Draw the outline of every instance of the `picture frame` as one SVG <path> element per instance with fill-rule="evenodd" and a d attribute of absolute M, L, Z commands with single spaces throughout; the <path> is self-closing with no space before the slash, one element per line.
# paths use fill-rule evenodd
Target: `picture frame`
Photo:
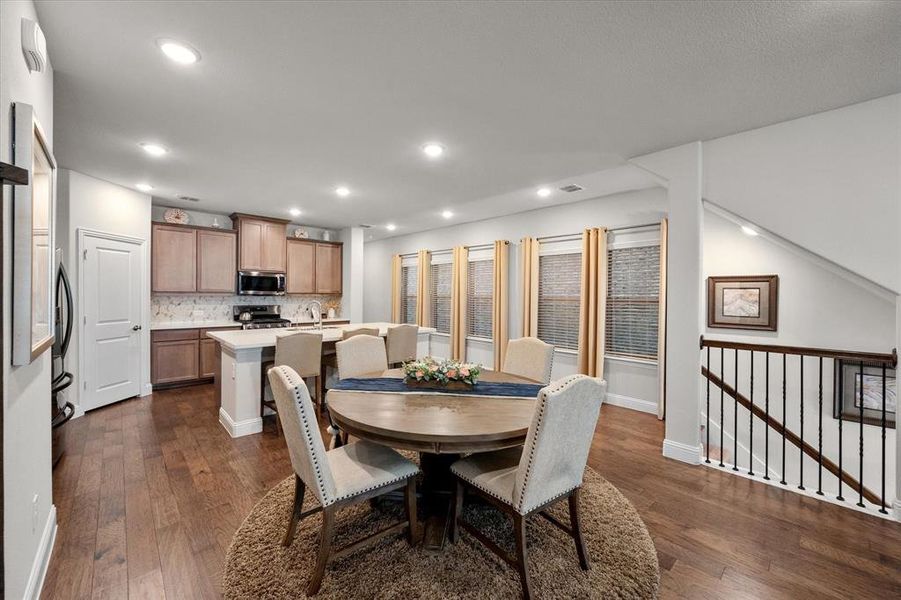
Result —
<path fill-rule="evenodd" d="M 55 245 L 55 210 L 57 165 L 47 138 L 30 104 L 15 102 L 12 108 L 14 143 L 13 164 L 30 171 L 29 185 L 15 186 L 13 196 L 13 247 L 12 364 L 18 366 L 30 364 L 51 347 L 55 336 L 53 311 L 54 307 Z"/>
<path fill-rule="evenodd" d="M 771 331 L 777 331 L 779 276 L 775 275 L 751 275 L 747 276 L 711 276 L 707 278 L 707 326 L 711 328 L 720 328 Z"/>
<path fill-rule="evenodd" d="M 835 375 L 833 413 L 833 418 L 856 423 L 860 422 L 861 390 L 863 394 L 863 421 L 864 425 L 882 426 L 882 407 L 884 402 L 886 410 L 886 428 L 896 429 L 897 399 L 896 372 L 894 368 L 886 367 L 885 395 L 883 397 L 882 364 L 854 362 L 837 359 L 835 363 Z M 863 389 L 861 389 L 861 374 L 863 378 Z"/>

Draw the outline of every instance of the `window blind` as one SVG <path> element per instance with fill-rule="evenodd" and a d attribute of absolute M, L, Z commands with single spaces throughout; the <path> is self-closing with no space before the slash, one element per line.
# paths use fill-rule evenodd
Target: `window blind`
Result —
<path fill-rule="evenodd" d="M 401 316 L 403 323 L 416 324 L 416 310 L 418 275 L 418 267 L 414 265 L 402 267 L 401 280 Z"/>
<path fill-rule="evenodd" d="M 492 319 L 493 313 L 493 297 L 494 263 L 493 259 L 470 261 L 468 265 L 467 306 L 467 335 L 471 336 L 492 339 L 493 335 Z"/>
<path fill-rule="evenodd" d="M 658 245 L 612 249 L 608 251 L 608 271 L 606 329 L 606 353 L 651 359 L 657 359 L 658 343 L 658 307 L 660 284 L 660 249 Z"/>
<path fill-rule="evenodd" d="M 440 333 L 450 333 L 452 263 L 442 263 L 430 265 L 430 292 L 431 324 Z"/>
<path fill-rule="evenodd" d="M 581 253 L 576 253 L 545 255 L 539 257 L 538 310 L 537 338 L 559 348 L 578 350 L 581 273 Z"/>

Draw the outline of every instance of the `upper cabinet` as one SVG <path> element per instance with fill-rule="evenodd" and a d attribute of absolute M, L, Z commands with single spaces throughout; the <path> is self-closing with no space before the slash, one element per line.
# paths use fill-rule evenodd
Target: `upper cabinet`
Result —
<path fill-rule="evenodd" d="M 235 294 L 236 265 L 236 232 L 229 230 L 209 229 L 189 226 L 154 223 L 152 227 L 152 245 L 151 292 L 156 293 L 190 293 L 194 292 Z"/>
<path fill-rule="evenodd" d="M 340 295 L 342 291 L 342 245 L 338 243 L 330 243 L 305 240 L 289 239 L 287 243 L 287 263 L 286 290 L 288 294 L 309 294 Z"/>
<path fill-rule="evenodd" d="M 234 212 L 231 217 L 238 232 L 238 270 L 247 271 L 259 271 L 286 272 L 286 252 L 287 232 L 286 227 L 289 221 L 285 220 L 264 218 Z"/>

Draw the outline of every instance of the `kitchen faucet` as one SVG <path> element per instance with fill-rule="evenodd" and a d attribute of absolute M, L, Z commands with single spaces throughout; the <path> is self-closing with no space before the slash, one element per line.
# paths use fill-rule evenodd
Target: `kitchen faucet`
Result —
<path fill-rule="evenodd" d="M 314 315 L 318 324 L 318 330 L 322 330 L 323 326 L 322 319 L 322 306 L 321 302 L 317 300 L 310 301 L 311 306 L 315 305 L 317 309 Z"/>

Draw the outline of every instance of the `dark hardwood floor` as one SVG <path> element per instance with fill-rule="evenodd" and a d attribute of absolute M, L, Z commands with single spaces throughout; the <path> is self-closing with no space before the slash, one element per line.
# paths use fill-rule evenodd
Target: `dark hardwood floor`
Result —
<path fill-rule="evenodd" d="M 66 453 L 54 475 L 54 501 L 58 509 L 59 529 L 42 598 L 217 598 L 225 552 L 236 527 L 267 490 L 292 472 L 284 444 L 270 423 L 263 434 L 232 440 L 220 426 L 211 385 L 155 393 L 152 397 L 130 400 L 93 412 L 67 424 Z M 901 525 L 865 515 L 706 468 L 690 466 L 661 457 L 663 426 L 654 416 L 605 405 L 592 448 L 589 463 L 613 483 L 635 504 L 652 534 L 661 564 L 661 598 L 897 598 L 901 589 Z"/>

